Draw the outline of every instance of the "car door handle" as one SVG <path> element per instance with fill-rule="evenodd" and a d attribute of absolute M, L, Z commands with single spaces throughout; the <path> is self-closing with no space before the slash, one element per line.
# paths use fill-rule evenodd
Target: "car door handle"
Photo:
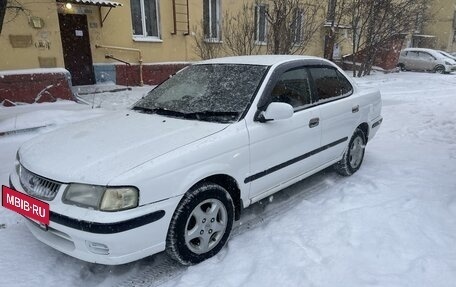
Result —
<path fill-rule="evenodd" d="M 359 112 L 359 105 L 355 105 L 357 106 L 352 107 L 352 113 L 356 113 Z"/>
<path fill-rule="evenodd" d="M 319 118 L 314 118 L 310 120 L 309 123 L 309 128 L 313 128 L 318 126 L 319 124 Z"/>

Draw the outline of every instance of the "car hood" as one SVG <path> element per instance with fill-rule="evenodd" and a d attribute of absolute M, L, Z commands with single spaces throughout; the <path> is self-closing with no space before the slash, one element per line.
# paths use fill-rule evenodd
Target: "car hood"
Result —
<path fill-rule="evenodd" d="M 37 137 L 26 143 L 19 150 L 20 161 L 23 166 L 33 172 L 47 178 L 66 183 L 75 182 L 104 185 L 108 184 L 110 180 L 148 161 L 223 130 L 228 124 L 222 124 L 172 118 L 151 114 L 143 114 L 131 111 L 117 113 L 72 125 Z"/>

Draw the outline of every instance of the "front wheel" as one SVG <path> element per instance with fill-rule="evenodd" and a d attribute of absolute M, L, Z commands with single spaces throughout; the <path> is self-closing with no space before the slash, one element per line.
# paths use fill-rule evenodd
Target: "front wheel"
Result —
<path fill-rule="evenodd" d="M 435 73 L 443 74 L 447 71 L 445 71 L 445 67 L 441 65 L 439 65 L 434 68 Z"/>
<path fill-rule="evenodd" d="M 344 176 L 349 176 L 356 172 L 360 167 L 362 163 L 364 157 L 366 142 L 367 142 L 365 133 L 360 129 L 356 129 L 356 130 L 350 140 L 348 148 L 345 152 L 342 159 L 334 165 L 336 171 L 340 174 Z"/>
<path fill-rule="evenodd" d="M 190 265 L 199 263 L 215 255 L 223 248 L 229 237 L 232 227 L 234 219 L 234 208 L 233 201 L 229 193 L 222 187 L 216 184 L 210 183 L 204 183 L 197 186 L 185 194 L 178 206 L 172 218 L 167 238 L 167 251 L 170 256 L 184 265 Z"/>

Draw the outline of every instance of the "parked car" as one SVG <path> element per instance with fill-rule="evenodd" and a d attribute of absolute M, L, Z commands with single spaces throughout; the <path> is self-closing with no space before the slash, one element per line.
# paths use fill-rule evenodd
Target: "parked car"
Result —
<path fill-rule="evenodd" d="M 444 51 L 438 50 L 439 53 L 455 61 L 456 61 L 456 56 L 451 55 L 451 54 Z"/>
<path fill-rule="evenodd" d="M 404 71 L 408 70 L 421 71 L 430 71 L 438 73 L 449 73 L 456 70 L 456 62 L 444 55 L 439 51 L 430 49 L 418 48 L 409 48 L 401 51 L 398 63 L 399 68 Z"/>
<path fill-rule="evenodd" d="M 128 110 L 80 123 L 39 136 L 24 144 L 18 151 L 15 170 L 10 176 L 10 187 L 50 205 L 50 224 L 40 224 L 27 219 L 27 226 L 38 239 L 57 250 L 85 261 L 111 265 L 127 263 L 165 250 L 182 264 L 196 264 L 218 253 L 228 240 L 234 221 L 240 219 L 242 209 L 333 164 L 339 173 L 347 176 L 356 172 L 363 162 L 366 144 L 372 140 L 382 123 L 380 94 L 378 90 L 362 90 L 339 68 L 329 61 L 315 57 L 295 56 L 245 56 L 208 60 L 187 67 L 153 90 Z"/>

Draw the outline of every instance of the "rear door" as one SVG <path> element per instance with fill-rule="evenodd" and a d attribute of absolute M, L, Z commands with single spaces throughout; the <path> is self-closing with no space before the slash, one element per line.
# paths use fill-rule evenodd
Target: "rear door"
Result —
<path fill-rule="evenodd" d="M 420 66 L 419 61 L 419 53 L 416 51 L 408 51 L 407 53 L 406 68 L 409 69 L 413 70 L 417 70 L 421 69 L 418 67 Z"/>
<path fill-rule="evenodd" d="M 348 145 L 348 141 L 353 133 L 360 118 L 360 105 L 355 97 L 351 97 L 353 90 L 352 86 L 345 76 L 333 67 L 326 66 L 322 67 L 311 67 L 309 68 L 314 84 L 315 92 L 318 97 L 318 102 L 320 110 L 321 140 L 320 154 L 321 164 L 326 164 L 340 158 Z"/>

